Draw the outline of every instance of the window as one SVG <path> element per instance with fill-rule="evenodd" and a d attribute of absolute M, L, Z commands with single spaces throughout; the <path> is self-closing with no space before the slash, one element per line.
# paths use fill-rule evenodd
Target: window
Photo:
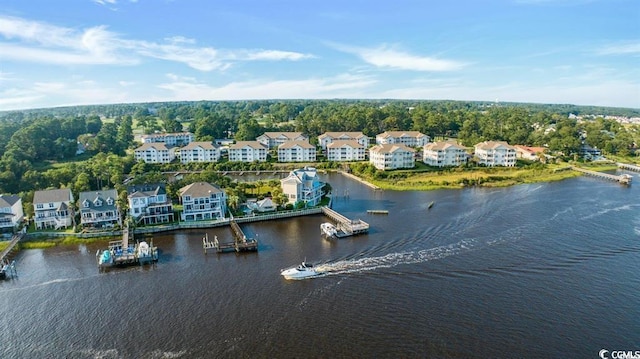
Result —
<path fill-rule="evenodd" d="M 89 206 L 89 201 L 85 200 L 83 203 L 83 207 L 88 208 Z"/>
<path fill-rule="evenodd" d="M 44 207 L 42 203 L 38 203 L 37 205 L 36 203 L 36 208 L 39 209 L 43 209 Z"/>

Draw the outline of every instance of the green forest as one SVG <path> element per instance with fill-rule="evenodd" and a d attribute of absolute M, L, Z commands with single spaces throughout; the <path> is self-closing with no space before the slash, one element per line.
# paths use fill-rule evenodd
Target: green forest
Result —
<path fill-rule="evenodd" d="M 625 157 L 635 156 L 640 137 L 640 125 L 623 125 L 616 121 L 596 116 L 584 121 L 569 118 L 569 114 L 580 115 L 608 115 L 640 117 L 640 110 L 568 105 L 508 104 L 484 102 L 381 100 L 274 100 L 270 101 L 226 101 L 178 102 L 82 106 L 7 112 L 0 113 L 0 193 L 20 193 L 28 203 L 35 189 L 69 187 L 76 193 L 106 187 L 120 187 L 129 175 L 137 181 L 161 180 L 160 171 L 185 167 L 181 164 L 158 166 L 135 162 L 131 150 L 136 147 L 134 135 L 143 133 L 189 131 L 194 132 L 197 142 L 230 137 L 236 140 L 253 140 L 266 131 L 300 131 L 309 136 L 312 143 L 317 143 L 317 136 L 327 131 L 360 131 L 371 137 L 388 130 L 416 130 L 437 139 L 454 138 L 467 147 L 486 140 L 502 140 L 514 144 L 547 147 L 550 152 L 571 159 L 584 143 L 602 150 L 604 154 Z M 248 168 L 254 169 L 267 168 L 272 164 L 234 164 L 221 162 L 191 167 L 215 169 Z M 78 151 L 80 143 L 84 152 Z"/>

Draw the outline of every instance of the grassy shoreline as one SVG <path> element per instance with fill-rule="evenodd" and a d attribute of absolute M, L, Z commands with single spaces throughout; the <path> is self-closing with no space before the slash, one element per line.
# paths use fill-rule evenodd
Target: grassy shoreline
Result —
<path fill-rule="evenodd" d="M 472 187 L 483 187 L 487 188 L 498 187 L 506 187 L 521 184 L 558 181 L 581 176 L 579 172 L 567 170 L 567 164 L 553 164 L 542 167 L 524 168 L 483 168 L 457 168 L 432 171 L 417 170 L 397 171 L 385 178 L 373 178 L 366 176 L 359 176 L 365 180 L 385 190 L 397 190 L 404 191 L 413 190 L 424 191 L 442 189 L 458 189 Z M 584 166 L 592 170 L 599 171 L 607 171 L 616 169 L 614 164 Z"/>
<path fill-rule="evenodd" d="M 61 245 L 67 245 L 88 244 L 98 242 L 103 242 L 113 238 L 111 237 L 79 238 L 71 236 L 67 237 L 62 237 L 49 239 L 45 240 L 33 239 L 25 239 L 19 243 L 19 249 L 41 249 L 53 247 Z"/>

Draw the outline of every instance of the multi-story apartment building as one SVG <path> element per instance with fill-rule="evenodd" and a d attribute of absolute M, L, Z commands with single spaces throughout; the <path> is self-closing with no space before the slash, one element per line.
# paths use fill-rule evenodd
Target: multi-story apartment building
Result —
<path fill-rule="evenodd" d="M 0 195 L 0 233 L 13 233 L 17 229 L 24 218 L 24 211 L 22 205 L 22 201 L 20 197 L 15 195 Z"/>
<path fill-rule="evenodd" d="M 304 168 L 295 170 L 290 172 L 286 178 L 281 179 L 281 185 L 283 192 L 288 197 L 288 203 L 294 204 L 299 202 L 303 202 L 308 206 L 314 206 L 320 203 L 323 192 L 322 191 L 324 183 L 320 181 L 317 172 L 315 168 L 306 167 Z"/>
<path fill-rule="evenodd" d="M 316 162 L 316 147 L 312 145 L 306 141 L 288 141 L 278 146 L 278 150 L 277 150 L 279 162 Z"/>
<path fill-rule="evenodd" d="M 516 150 L 514 147 L 503 141 L 485 141 L 475 145 L 475 153 L 474 155 L 478 162 L 480 164 L 488 166 L 500 166 L 513 167 L 516 163 Z"/>
<path fill-rule="evenodd" d="M 454 166 L 458 166 L 466 163 L 469 157 L 464 147 L 456 143 L 443 141 L 443 142 L 428 143 L 423 148 L 423 162 L 428 165 L 437 167 Z"/>
<path fill-rule="evenodd" d="M 256 161 L 263 162 L 267 160 L 267 154 L 268 150 L 266 146 L 261 143 L 257 141 L 238 141 L 238 142 L 230 146 L 228 150 L 229 156 L 229 161 L 250 162 Z"/>
<path fill-rule="evenodd" d="M 356 141 L 365 149 L 369 147 L 369 137 L 365 136 L 362 132 L 326 132 L 318 137 L 318 141 L 320 146 L 323 150 L 327 150 L 327 145 L 335 141 Z"/>
<path fill-rule="evenodd" d="M 73 220 L 74 214 L 72 204 L 74 201 L 73 195 L 70 189 L 69 188 L 59 189 L 35 191 L 33 201 L 35 226 L 38 230 L 50 228 L 56 229 L 65 228 L 73 225 Z"/>
<path fill-rule="evenodd" d="M 112 227 L 117 224 L 121 224 L 120 212 L 116 202 L 118 195 L 116 189 L 80 192 L 78 204 L 82 226 L 94 228 Z"/>
<path fill-rule="evenodd" d="M 364 161 L 366 153 L 366 147 L 360 143 L 354 140 L 334 140 L 326 145 L 326 152 L 327 160 L 332 161 Z"/>
<path fill-rule="evenodd" d="M 144 143 L 163 143 L 169 146 L 175 147 L 176 146 L 184 146 L 194 141 L 195 139 L 194 135 L 189 132 L 181 132 L 179 133 L 170 133 L 154 134 L 142 135 L 140 140 Z"/>
<path fill-rule="evenodd" d="M 265 132 L 265 133 L 257 137 L 256 140 L 266 146 L 270 149 L 275 148 L 287 142 L 292 141 L 309 141 L 308 137 L 302 134 L 302 132 Z"/>
<path fill-rule="evenodd" d="M 369 151 L 369 160 L 377 169 L 384 170 L 390 170 L 404 168 L 413 168 L 415 165 L 415 150 L 403 144 L 380 144 L 372 147 Z"/>
<path fill-rule="evenodd" d="M 217 219 L 224 219 L 227 209 L 226 198 L 226 194 L 218 187 L 206 182 L 196 182 L 181 188 L 179 192 L 183 209 L 181 216 L 182 221 L 214 220 Z"/>
<path fill-rule="evenodd" d="M 199 162 L 217 162 L 220 158 L 220 147 L 211 142 L 192 142 L 187 145 L 183 147 L 178 150 L 178 155 L 182 163 Z"/>
<path fill-rule="evenodd" d="M 175 158 L 175 147 L 169 147 L 163 143 L 145 143 L 134 150 L 134 154 L 136 161 L 143 161 L 147 163 L 168 163 L 172 162 Z"/>
<path fill-rule="evenodd" d="M 172 202 L 167 195 L 166 189 L 164 184 L 143 184 L 139 185 L 129 186 L 127 190 L 128 194 L 129 213 L 136 223 L 151 224 L 165 223 L 174 221 L 174 216 Z"/>
<path fill-rule="evenodd" d="M 425 145 L 430 141 L 430 137 L 417 131 L 386 131 L 376 136 L 376 144 L 402 144 L 409 147 L 421 147 Z"/>

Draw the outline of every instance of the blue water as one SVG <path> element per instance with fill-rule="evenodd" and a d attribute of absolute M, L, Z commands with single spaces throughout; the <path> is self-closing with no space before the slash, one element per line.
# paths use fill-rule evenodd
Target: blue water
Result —
<path fill-rule="evenodd" d="M 321 237 L 319 224 L 329 219 L 321 215 L 241 225 L 247 234 L 260 240 L 259 253 L 205 255 L 201 246 L 205 230 L 158 234 L 152 240 L 162 250 L 157 265 L 99 272 L 94 255 L 105 243 L 22 251 L 16 259 L 19 278 L 0 283 L 0 329 L 3 333 L 0 358 L 297 358 L 302 356 L 322 358 L 399 358 L 449 357 L 454 358 L 597 357 L 599 350 L 640 350 L 640 177 L 635 174 L 636 184 L 628 187 L 591 178 L 579 178 L 553 183 L 535 184 L 496 189 L 471 189 L 422 192 L 374 191 L 338 174 L 325 177 L 335 190 L 334 208 L 352 219 L 361 218 L 372 226 L 369 234 L 329 242 Z M 319 278 L 286 282 L 278 271 L 306 259 L 329 273 Z M 231 231 L 225 227 L 206 230 L 210 237 L 231 238 Z M 388 209 L 389 215 L 369 215 L 366 209 Z"/>

